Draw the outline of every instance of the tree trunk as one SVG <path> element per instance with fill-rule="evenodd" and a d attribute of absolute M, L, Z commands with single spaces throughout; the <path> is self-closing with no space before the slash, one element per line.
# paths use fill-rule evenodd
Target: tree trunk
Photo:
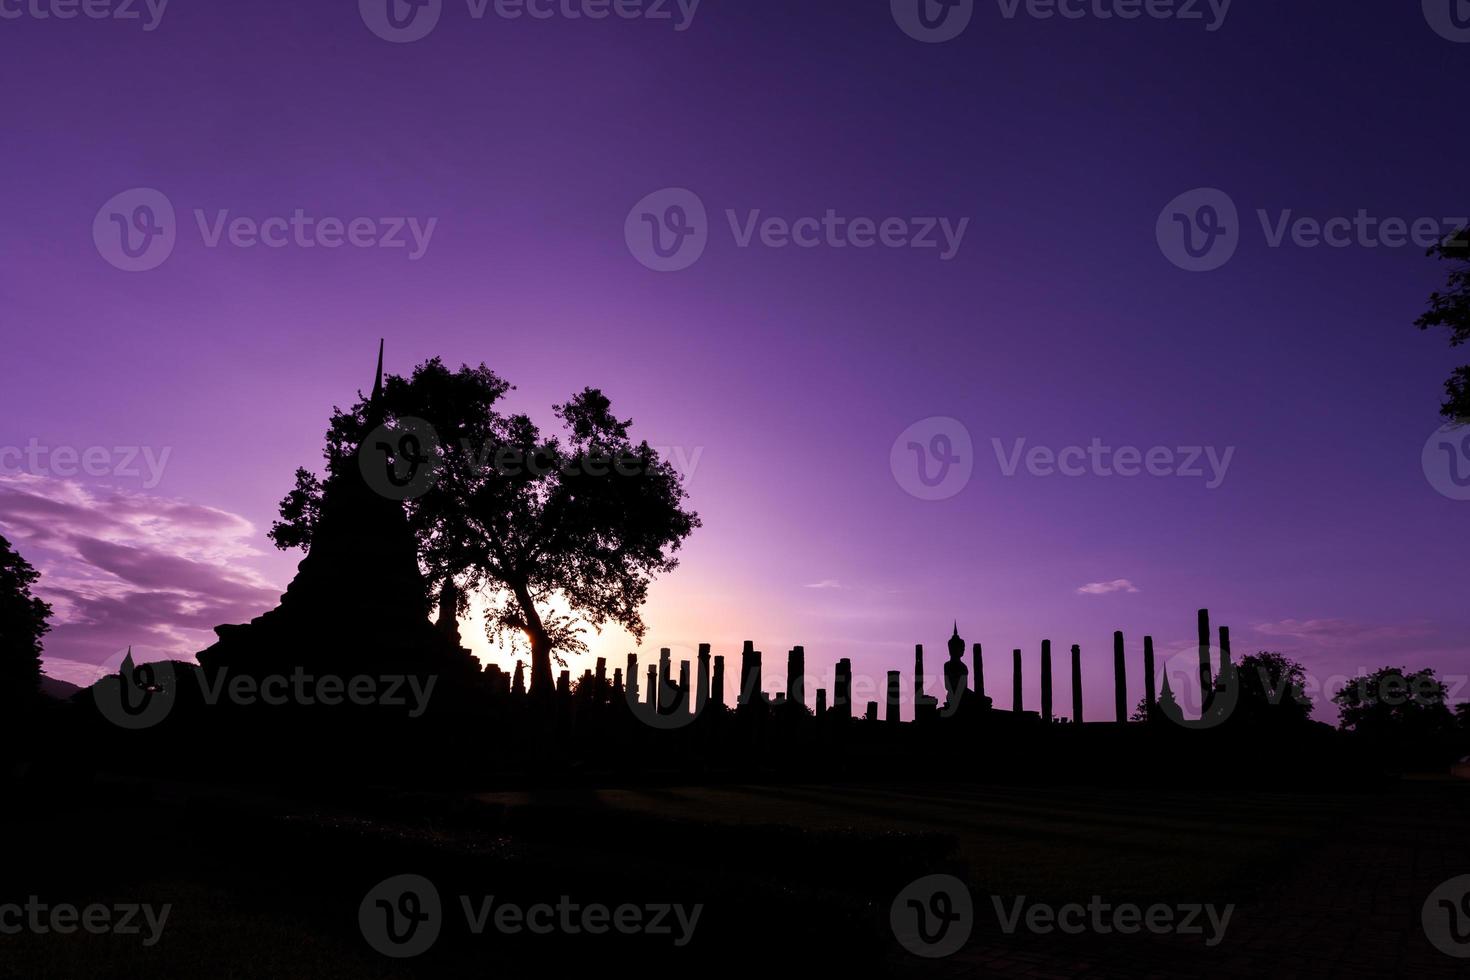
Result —
<path fill-rule="evenodd" d="M 521 611 L 531 646 L 531 672 L 529 693 L 533 699 L 549 699 L 554 695 L 555 685 L 551 664 L 551 640 L 543 626 L 542 621 L 527 588 L 515 585 L 513 592 Z"/>

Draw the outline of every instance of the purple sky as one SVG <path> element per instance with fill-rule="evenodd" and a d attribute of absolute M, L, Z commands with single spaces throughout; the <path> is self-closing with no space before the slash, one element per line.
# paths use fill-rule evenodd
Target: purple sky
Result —
<path fill-rule="evenodd" d="M 1440 493 L 1420 457 L 1438 422 L 1439 385 L 1464 355 L 1411 325 L 1445 272 L 1415 247 L 1271 247 L 1259 217 L 1446 219 L 1470 214 L 1462 99 L 1470 46 L 1437 34 L 1417 4 L 1238 1 L 1215 31 L 1200 21 L 1037 18 L 982 0 L 959 38 L 927 45 L 904 35 L 885 1 L 703 0 L 687 29 L 651 19 L 475 19 L 464 0 L 448 0 L 428 37 L 396 45 L 373 35 L 353 2 L 225 5 L 172 0 L 154 30 L 126 20 L 0 19 L 4 152 L 0 154 L 0 325 L 5 343 L 2 447 L 146 447 L 163 470 L 72 476 L 65 462 L 0 460 L 0 530 L 39 566 L 59 617 L 47 649 L 58 676 L 133 644 L 143 659 L 201 649 L 214 623 L 240 621 L 272 605 L 300 555 L 276 552 L 263 535 L 297 465 L 316 465 L 328 413 L 369 384 L 375 341 L 385 335 L 391 372 L 433 356 L 488 365 L 517 386 L 510 403 L 550 424 L 550 404 L 595 384 L 652 444 L 682 451 L 693 504 L 705 521 L 649 604 L 646 656 L 707 641 L 729 656 L 752 637 L 775 678 L 787 647 L 801 642 L 822 686 L 839 656 L 870 677 L 911 664 L 913 643 L 924 642 L 934 689 L 951 618 L 986 649 L 990 691 L 1009 707 L 1009 650 L 1026 650 L 1032 708 L 1040 639 L 1083 646 L 1090 716 L 1111 715 L 1111 631 L 1128 632 L 1135 701 L 1143 632 L 1169 653 L 1190 646 L 1198 606 L 1233 628 L 1237 655 L 1267 647 L 1296 655 L 1320 681 L 1390 662 L 1437 667 L 1470 700 L 1464 567 L 1470 503 Z M 969 220 L 955 256 L 938 249 L 739 246 L 725 211 L 768 216 Z M 230 217 L 411 218 L 434 229 L 424 248 L 208 247 L 194 211 Z M 1072 446 L 1188 447 L 1233 451 L 1223 478 L 1003 473 L 1017 439 L 1056 452 Z M 651 272 L 631 254 L 624 223 L 639 199 L 668 187 L 690 189 L 708 210 L 708 249 L 684 271 Z M 1222 189 L 1239 209 L 1238 252 L 1215 272 L 1182 271 L 1161 250 L 1155 223 L 1172 198 L 1205 186 Z M 158 189 L 177 211 L 175 250 L 151 272 L 120 271 L 93 244 L 98 209 L 133 187 Z M 970 480 L 944 501 L 913 497 L 890 466 L 890 449 L 907 427 L 938 416 L 958 420 L 973 442 Z M 594 646 L 621 662 L 627 638 L 608 632 Z"/>

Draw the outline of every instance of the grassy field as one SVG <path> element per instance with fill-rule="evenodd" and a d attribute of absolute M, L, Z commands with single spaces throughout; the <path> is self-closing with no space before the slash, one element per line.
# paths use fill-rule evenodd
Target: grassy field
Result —
<path fill-rule="evenodd" d="M 938 832 L 953 837 L 973 884 L 995 892 L 1066 895 L 1100 891 L 1124 898 L 1162 899 L 1204 895 L 1249 896 L 1341 826 L 1362 804 L 1361 797 L 1239 792 L 1117 792 L 1087 787 L 1029 788 L 962 785 L 942 787 L 886 787 L 817 785 L 607 789 L 569 794 L 514 792 L 483 794 L 478 799 L 501 806 L 634 814 L 665 820 L 707 821 L 736 826 L 780 825 L 814 831 L 893 832 Z"/>
<path fill-rule="evenodd" d="M 363 791 L 347 796 L 316 791 L 156 783 L 99 784 L 15 800 L 0 813 L 0 828 L 12 843 L 0 882 L 0 904 L 33 894 L 68 903 L 137 901 L 173 905 L 164 939 L 150 949 L 116 936 L 0 935 L 0 977 L 471 977 L 528 975 L 554 965 L 564 974 L 622 962 L 707 976 L 748 975 L 754 965 L 778 957 L 785 970 L 873 976 L 1020 974 L 1035 976 L 1378 975 L 1401 971 L 1448 976 L 1460 965 L 1427 946 L 1418 910 L 1434 884 L 1470 870 L 1470 786 L 1437 780 L 1368 794 L 1106 790 L 1083 786 L 857 784 L 580 787 L 457 795 Z M 699 902 L 706 908 L 694 941 L 681 950 L 649 936 L 481 936 L 449 921 L 433 950 L 412 960 L 388 960 L 368 948 L 358 927 L 358 906 L 375 883 L 407 871 L 431 878 L 453 914 L 459 896 L 493 895 L 527 904 L 569 895 L 585 902 Z M 982 918 L 990 896 L 1027 896 L 1031 901 L 1084 902 L 1095 893 L 1111 901 L 1238 904 L 1227 941 L 1210 951 L 1179 937 L 1002 935 Z M 923 961 L 903 952 L 890 933 L 888 907 L 904 884 L 936 871 L 960 876 L 975 896 L 977 929 L 967 947 L 947 960 Z"/>

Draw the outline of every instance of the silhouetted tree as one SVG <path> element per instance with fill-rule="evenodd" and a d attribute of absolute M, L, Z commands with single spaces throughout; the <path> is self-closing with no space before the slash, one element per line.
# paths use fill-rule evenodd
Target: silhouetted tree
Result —
<path fill-rule="evenodd" d="M 1429 667 L 1409 674 L 1405 668 L 1385 667 L 1372 673 L 1352 678 L 1344 689 L 1332 696 L 1340 711 L 1340 728 L 1374 736 L 1422 737 L 1443 734 L 1453 726 L 1453 717 L 1446 703 L 1446 689 Z"/>
<path fill-rule="evenodd" d="M 1428 255 L 1453 263 L 1445 289 L 1431 294 L 1429 310 L 1415 322 L 1420 329 L 1442 326 L 1449 330 L 1451 346 L 1459 346 L 1470 340 L 1470 228 L 1466 228 L 1430 249 Z M 1447 398 L 1440 409 L 1446 419 L 1457 421 L 1470 421 L 1470 364 L 1456 369 L 1445 383 Z"/>
<path fill-rule="evenodd" d="M 630 421 L 616 418 L 603 392 L 589 387 L 553 409 L 565 432 L 546 437 L 526 414 L 503 415 L 496 406 L 511 386 L 483 365 L 451 372 L 436 358 L 418 366 L 409 378 L 390 376 L 385 383 L 383 405 L 388 423 L 410 428 L 417 419 L 430 424 L 434 438 L 418 442 L 435 476 L 425 491 L 406 502 L 427 579 L 483 592 L 491 602 L 485 625 L 490 639 L 530 645 L 532 695 L 553 691 L 552 656 L 585 650 L 580 627 L 617 623 L 641 640 L 645 630 L 640 611 L 653 578 L 678 566 L 673 554 L 700 523 L 696 514 L 684 508 L 685 493 L 680 476 L 645 442 L 634 443 L 629 434 Z M 298 469 L 296 486 L 280 503 L 281 518 L 269 533 L 278 547 L 308 547 L 320 504 L 322 482 L 308 471 Z M 349 411 L 335 410 L 324 448 L 329 473 L 359 465 L 354 451 L 366 433 L 365 399 Z M 564 603 L 570 612 L 552 612 L 553 602 Z"/>
<path fill-rule="evenodd" d="M 49 630 L 50 605 L 31 594 L 31 586 L 39 579 L 39 573 L 0 535 L 0 703 L 8 709 L 38 694 L 41 676 L 41 639 Z"/>
<path fill-rule="evenodd" d="M 1244 657 L 1236 667 L 1235 678 L 1239 686 L 1239 696 L 1234 713 L 1244 720 L 1271 723 L 1302 723 L 1309 719 L 1313 708 L 1313 702 L 1304 692 L 1306 677 L 1303 665 L 1277 652 L 1262 651 Z"/>
<path fill-rule="evenodd" d="M 1464 731 L 1470 731 L 1470 702 L 1462 702 L 1455 706 L 1455 715 L 1459 728 Z"/>

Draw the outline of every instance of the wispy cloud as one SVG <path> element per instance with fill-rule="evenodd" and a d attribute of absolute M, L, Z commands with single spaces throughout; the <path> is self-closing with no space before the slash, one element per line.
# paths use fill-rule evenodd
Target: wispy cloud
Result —
<path fill-rule="evenodd" d="M 1116 579 L 1111 581 L 1090 583 L 1078 588 L 1075 592 L 1082 595 L 1101 595 L 1119 592 L 1136 593 L 1140 591 L 1129 579 Z"/>
<path fill-rule="evenodd" d="M 213 642 L 213 626 L 250 619 L 276 603 L 280 592 L 245 562 L 258 556 L 256 528 L 247 520 L 229 512 L 181 500 L 132 493 L 31 474 L 0 474 L 0 531 L 42 574 L 36 591 L 53 606 L 52 632 L 45 639 L 46 660 L 59 666 L 99 664 L 130 644 L 141 659 L 186 658 Z"/>
<path fill-rule="evenodd" d="M 1339 619 L 1285 619 L 1280 621 L 1255 624 L 1254 631 L 1268 636 L 1290 638 L 1309 645 L 1320 646 L 1354 646 L 1358 644 L 1416 640 L 1431 636 L 1435 631 L 1425 624 L 1417 623 L 1390 625 L 1371 625 Z"/>
<path fill-rule="evenodd" d="M 839 581 L 835 579 L 824 579 L 817 582 L 807 584 L 803 587 L 810 589 L 829 590 L 841 589 L 843 587 Z"/>

